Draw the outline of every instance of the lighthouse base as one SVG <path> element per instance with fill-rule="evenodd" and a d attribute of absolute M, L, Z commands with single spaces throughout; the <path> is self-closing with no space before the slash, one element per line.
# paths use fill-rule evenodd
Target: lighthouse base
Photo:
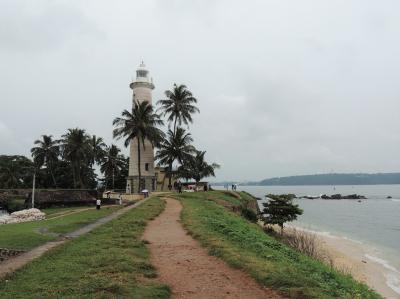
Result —
<path fill-rule="evenodd" d="M 129 194 L 136 194 L 140 193 L 144 190 L 146 190 L 150 192 L 156 191 L 156 185 L 157 179 L 156 181 L 156 176 L 141 176 L 140 182 L 139 180 L 139 176 L 128 176 L 127 178 L 126 193 Z"/>

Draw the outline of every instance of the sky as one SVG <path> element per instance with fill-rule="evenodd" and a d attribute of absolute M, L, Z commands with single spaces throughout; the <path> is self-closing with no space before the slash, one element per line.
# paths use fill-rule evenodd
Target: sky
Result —
<path fill-rule="evenodd" d="M 141 60 L 145 62 L 154 80 L 153 103 L 164 97 L 164 91 L 172 88 L 174 83 L 187 85 L 197 99 L 201 113 L 196 115 L 190 129 L 198 149 L 207 150 L 206 159 L 221 165 L 214 180 L 257 180 L 279 176 L 339 172 L 400 172 L 400 32 L 400 1 L 379 0 L 259 0 L 168 0 L 125 1 L 79 0 L 0 0 L 0 154 L 16 154 L 29 155 L 33 142 L 43 134 L 51 134 L 58 139 L 69 128 L 79 127 L 122 147 L 123 143 L 112 139 L 112 120 L 131 105 L 132 92 L 129 85 Z"/>

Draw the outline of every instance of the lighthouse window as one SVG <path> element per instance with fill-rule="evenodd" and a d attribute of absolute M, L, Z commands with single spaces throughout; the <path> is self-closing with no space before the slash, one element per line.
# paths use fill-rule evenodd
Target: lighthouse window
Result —
<path fill-rule="evenodd" d="M 149 171 L 149 163 L 145 163 L 145 170 L 148 171 Z"/>
<path fill-rule="evenodd" d="M 147 72 L 143 70 L 138 70 L 137 73 L 137 77 L 146 77 L 146 74 Z"/>

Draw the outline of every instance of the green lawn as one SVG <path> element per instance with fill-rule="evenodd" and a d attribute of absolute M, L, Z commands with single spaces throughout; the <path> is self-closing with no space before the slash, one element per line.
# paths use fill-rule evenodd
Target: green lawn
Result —
<path fill-rule="evenodd" d="M 56 216 L 60 214 L 63 214 L 79 210 L 89 208 L 84 206 L 78 206 L 80 207 L 75 207 L 57 208 L 50 208 L 42 209 L 40 210 L 46 214 L 46 217 L 51 217 Z"/>
<path fill-rule="evenodd" d="M 251 223 L 218 204 L 222 201 L 237 201 L 228 198 L 226 193 L 215 191 L 211 193 L 187 193 L 178 196 L 183 204 L 182 222 L 189 232 L 196 238 L 209 250 L 210 254 L 220 257 L 232 266 L 246 271 L 262 285 L 275 289 L 282 294 L 294 298 L 359 298 L 365 299 L 381 297 L 364 285 L 353 280 L 350 276 L 344 275 L 319 262 L 301 254 L 268 235 L 257 225 Z M 245 195 L 241 194 L 245 201 L 250 200 Z"/>
<path fill-rule="evenodd" d="M 103 206 L 101 210 L 96 210 L 95 207 L 88 210 L 48 220 L 35 221 L 22 223 L 10 224 L 0 226 L 0 248 L 5 248 L 27 250 L 31 249 L 44 243 L 53 240 L 57 238 L 57 234 L 61 234 L 73 231 L 79 228 L 113 212 L 120 208 L 116 206 Z M 47 209 L 43 210 L 49 218 L 54 217 L 63 213 L 71 212 L 77 209 L 82 209 L 82 207 L 78 208 L 69 208 Z"/>
<path fill-rule="evenodd" d="M 169 298 L 170 294 L 169 288 L 154 281 L 157 272 L 149 262 L 149 253 L 144 243 L 140 238 L 145 228 L 147 221 L 157 216 L 164 208 L 164 201 L 158 198 L 153 198 L 131 210 L 120 217 L 94 230 L 88 234 L 72 240 L 65 244 L 53 250 L 2 280 L 0 280 L 0 298 L 121 298 Z"/>

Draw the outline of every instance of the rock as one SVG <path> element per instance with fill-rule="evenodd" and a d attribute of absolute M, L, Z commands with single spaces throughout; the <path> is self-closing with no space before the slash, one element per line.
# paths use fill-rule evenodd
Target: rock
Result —
<path fill-rule="evenodd" d="M 331 197 L 331 199 L 342 199 L 342 195 L 340 194 L 333 194 Z"/>
<path fill-rule="evenodd" d="M 392 199 L 392 196 L 388 196 L 385 198 L 389 199 Z"/>

